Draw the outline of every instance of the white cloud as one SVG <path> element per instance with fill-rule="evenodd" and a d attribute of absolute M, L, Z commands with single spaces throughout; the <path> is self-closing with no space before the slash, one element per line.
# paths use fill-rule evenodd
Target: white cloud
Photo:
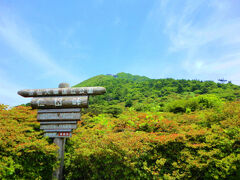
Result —
<path fill-rule="evenodd" d="M 57 64 L 55 60 L 48 55 L 39 45 L 32 35 L 29 28 L 22 22 L 18 19 L 13 16 L 11 16 L 4 14 L 0 14 L 0 35 L 11 48 L 12 48 L 28 62 L 36 65 L 40 68 L 44 70 L 44 77 L 50 77 L 50 75 L 54 75 L 59 76 L 59 78 L 69 79 L 72 81 L 76 81 L 77 79 L 74 75 L 70 73 L 62 67 Z"/>
<path fill-rule="evenodd" d="M 28 65 L 28 67 L 32 67 L 33 71 L 32 77 L 29 77 L 29 84 L 30 84 L 35 80 L 41 79 L 45 81 L 51 81 L 51 79 L 62 81 L 66 81 L 70 83 L 75 83 L 79 82 L 80 78 L 76 77 L 72 73 L 67 71 L 64 67 L 60 66 L 55 59 L 54 59 L 41 47 L 37 41 L 33 36 L 29 27 L 19 18 L 10 13 L 5 13 L 8 11 L 2 11 L 0 14 L 0 41 L 1 39 L 13 50 L 12 53 L 16 53 L 20 60 Z M 23 66 L 17 68 L 21 68 L 21 73 L 18 75 L 11 71 L 11 76 L 15 78 L 8 78 L 9 73 L 7 71 L 7 65 L 12 66 L 15 62 L 8 63 L 4 58 L 5 69 L 0 69 L 0 102 L 8 105 L 13 106 L 29 102 L 30 100 L 19 96 L 17 93 L 18 90 L 27 88 L 26 85 L 20 85 L 21 82 L 16 81 L 17 78 L 18 80 L 25 71 L 29 71 Z M 13 82 L 12 79 L 15 79 Z M 3 61 L 3 59 L 0 60 Z"/>
<path fill-rule="evenodd" d="M 239 34 L 240 24 L 240 17 L 233 13 L 232 12 L 235 5 L 233 1 L 222 0 L 222 1 L 215 0 L 211 1 L 202 0 L 196 1 L 189 0 L 187 1 L 181 1 L 182 4 L 170 1 L 162 1 L 154 11 L 149 14 L 154 14 L 162 18 L 161 20 L 164 25 L 164 33 L 168 36 L 170 41 L 169 52 L 172 53 L 181 52 L 185 54 L 185 56 L 182 60 L 182 68 L 190 74 L 193 75 L 199 75 L 204 74 L 205 76 L 209 76 L 209 79 L 222 75 L 225 77 L 235 79 L 240 79 L 239 73 L 236 73 L 240 64 L 240 38 Z"/>

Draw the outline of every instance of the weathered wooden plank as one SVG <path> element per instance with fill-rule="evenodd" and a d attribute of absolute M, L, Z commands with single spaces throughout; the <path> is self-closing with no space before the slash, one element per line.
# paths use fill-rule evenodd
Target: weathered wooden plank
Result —
<path fill-rule="evenodd" d="M 81 112 L 81 109 L 79 108 L 65 108 L 63 109 L 40 109 L 39 108 L 38 113 L 57 113 L 72 112 Z"/>
<path fill-rule="evenodd" d="M 77 124 L 77 121 L 40 121 L 40 127 L 41 125 L 54 124 L 52 125 L 57 124 Z"/>
<path fill-rule="evenodd" d="M 52 122 L 49 124 L 60 124 L 60 123 L 57 122 L 61 121 L 61 124 L 69 124 L 73 124 L 70 122 L 75 121 L 79 121 L 82 119 L 65 119 L 61 120 L 57 119 L 56 120 L 50 119 L 51 120 L 47 119 L 42 119 L 44 120 L 40 119 L 41 120 L 37 119 L 37 121 L 41 123 L 46 122 Z M 56 121 L 56 123 L 52 123 L 55 121 Z"/>
<path fill-rule="evenodd" d="M 87 108 L 88 106 L 88 96 L 78 96 L 74 97 L 69 96 L 65 97 L 47 97 L 37 98 L 33 98 L 31 102 L 31 105 L 33 109 L 48 109 L 65 108 Z"/>
<path fill-rule="evenodd" d="M 27 89 L 18 91 L 18 94 L 24 97 L 38 97 L 55 96 L 68 96 L 85 95 L 100 95 L 106 93 L 106 89 L 103 87 L 77 87 L 75 88 L 57 88 L 39 89 Z"/>
<path fill-rule="evenodd" d="M 62 137 L 62 138 L 67 137 L 71 137 L 72 135 L 72 133 L 70 132 L 48 132 L 50 133 L 45 133 L 44 136 L 47 137 L 53 138 Z"/>
<path fill-rule="evenodd" d="M 56 130 L 61 129 L 76 129 L 77 128 L 77 124 L 53 124 L 55 125 L 51 124 L 46 124 L 48 125 L 40 125 L 40 129 L 58 129 Z"/>
<path fill-rule="evenodd" d="M 73 130 L 69 129 L 52 129 L 54 130 L 50 129 L 44 129 L 44 132 L 70 132 Z"/>
<path fill-rule="evenodd" d="M 80 120 L 81 116 L 81 114 L 79 113 L 42 113 L 37 115 L 37 120 L 40 121 L 45 120 L 43 121 L 50 120 Z"/>

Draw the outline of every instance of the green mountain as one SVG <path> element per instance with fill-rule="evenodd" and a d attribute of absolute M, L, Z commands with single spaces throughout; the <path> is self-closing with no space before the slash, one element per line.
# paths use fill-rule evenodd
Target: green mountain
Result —
<path fill-rule="evenodd" d="M 100 86 L 107 85 L 109 81 L 115 81 L 115 82 L 119 80 L 125 80 L 135 82 L 141 82 L 146 81 L 151 79 L 145 76 L 133 75 L 129 73 L 124 73 L 122 72 L 115 75 L 110 74 L 108 75 L 101 75 L 95 76 L 80 83 L 74 86 L 75 87 L 79 87 L 96 86 Z"/>
<path fill-rule="evenodd" d="M 138 111 L 150 111 L 156 107 L 161 111 L 165 111 L 164 110 L 170 102 L 190 99 L 200 95 L 202 96 L 204 95 L 208 96 L 212 95 L 217 97 L 224 101 L 232 101 L 240 98 L 240 87 L 229 82 L 226 84 L 216 83 L 212 81 L 188 80 L 180 79 L 182 80 L 176 80 L 171 78 L 163 79 L 151 79 L 147 77 L 143 76 L 134 75 L 127 73 L 122 72 L 115 75 L 99 75 L 86 80 L 74 86 L 75 87 L 98 86 L 102 86 L 107 89 L 107 93 L 101 96 L 97 96 L 90 99 L 90 103 L 95 105 L 90 105 L 89 112 L 97 113 L 108 112 L 109 107 L 111 111 L 117 111 L 121 112 L 120 108 L 131 107 Z"/>

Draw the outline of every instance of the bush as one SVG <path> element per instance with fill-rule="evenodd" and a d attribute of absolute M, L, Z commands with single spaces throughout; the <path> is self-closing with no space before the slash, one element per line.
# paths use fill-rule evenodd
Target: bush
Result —
<path fill-rule="evenodd" d="M 150 105 L 143 103 L 136 103 L 133 107 L 136 111 L 141 112 L 145 112 L 150 110 L 151 109 L 151 105 Z"/>
<path fill-rule="evenodd" d="M 199 107 L 203 107 L 207 109 L 195 113 L 185 114 L 181 114 L 150 112 L 146 113 L 133 111 L 133 109 L 123 113 L 118 119 L 107 117 L 98 117 L 95 125 L 91 129 L 86 125 L 78 128 L 69 142 L 66 155 L 66 179 L 223 179 L 240 178 L 239 169 L 240 171 L 240 120 L 239 116 L 240 112 L 240 103 L 228 103 L 219 109 L 223 112 L 211 107 L 219 107 L 213 103 L 216 99 L 212 99 L 208 97 L 207 103 L 204 97 L 197 97 Z"/>
<path fill-rule="evenodd" d="M 217 97 L 218 96 L 212 95 L 201 95 L 196 97 L 188 99 L 183 99 L 170 102 L 166 105 L 165 111 L 176 113 L 180 113 L 191 112 L 198 110 L 209 109 L 207 108 L 219 109 L 223 104 L 222 100 Z"/>
<path fill-rule="evenodd" d="M 125 104 L 125 107 L 132 107 L 133 103 L 131 100 L 127 100 Z"/>
<path fill-rule="evenodd" d="M 122 108 L 116 105 L 112 105 L 108 107 L 107 108 L 104 112 L 104 113 L 111 114 L 112 114 L 113 117 L 119 117 L 117 116 L 123 112 Z"/>
<path fill-rule="evenodd" d="M 73 137 L 68 139 L 66 147 L 65 160 L 65 179 L 240 179 L 240 102 L 234 102 L 222 104 L 215 98 L 201 96 L 186 100 L 191 103 L 186 107 L 197 109 L 189 114 L 185 113 L 158 112 L 157 109 L 152 112 L 136 112 L 133 108 L 129 108 L 116 118 L 112 116 L 101 114 L 97 116 L 83 115 L 82 124 L 73 132 Z M 0 106 L 0 179 L 51 179 L 52 170 L 57 163 L 56 158 L 56 146 L 48 144 L 39 131 L 39 125 L 36 121 L 36 112 L 31 110 L 27 107 L 20 107 L 9 109 L 4 106 Z"/>
<path fill-rule="evenodd" d="M 0 179 L 51 179 L 53 169 L 57 164 L 57 150 L 56 146 L 49 144 L 39 131 L 39 124 L 36 120 L 36 111 L 32 111 L 29 107 L 23 107 L 21 106 L 10 109 L 3 105 L 0 105 L 0 128 L 1 126 L 0 135 Z"/>

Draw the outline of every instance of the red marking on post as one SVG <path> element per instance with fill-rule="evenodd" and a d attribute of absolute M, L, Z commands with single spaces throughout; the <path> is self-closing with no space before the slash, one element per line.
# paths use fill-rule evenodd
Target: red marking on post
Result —
<path fill-rule="evenodd" d="M 70 132 L 58 132 L 58 136 L 70 136 Z"/>

